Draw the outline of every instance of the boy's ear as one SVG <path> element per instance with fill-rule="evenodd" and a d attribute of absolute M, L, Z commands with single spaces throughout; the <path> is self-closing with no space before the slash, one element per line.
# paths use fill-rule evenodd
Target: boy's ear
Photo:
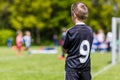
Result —
<path fill-rule="evenodd" d="M 76 18 L 76 14 L 74 12 L 73 14 L 74 18 Z"/>
<path fill-rule="evenodd" d="M 77 17 L 75 13 L 72 13 L 72 20 L 75 24 L 76 23 L 76 19 Z"/>

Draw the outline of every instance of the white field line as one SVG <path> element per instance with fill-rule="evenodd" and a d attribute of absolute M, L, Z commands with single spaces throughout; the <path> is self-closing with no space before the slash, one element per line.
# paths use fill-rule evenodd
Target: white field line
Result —
<path fill-rule="evenodd" d="M 10 73 L 28 73 L 29 74 L 38 73 L 51 74 L 65 74 L 65 72 L 64 72 L 60 71 L 62 72 L 52 71 L 45 71 L 45 72 L 41 70 L 23 70 L 19 71 L 18 69 L 18 71 L 10 70 L 0 70 L 0 73 L 7 73 L 5 72 Z M 113 65 L 111 64 L 107 66 L 97 72 L 92 75 L 93 79 L 94 78 L 99 75 L 110 69 Z"/>
<path fill-rule="evenodd" d="M 0 73 L 4 72 L 2 73 L 7 72 L 8 72 L 12 73 L 10 72 L 15 73 L 43 73 L 47 74 L 45 73 L 50 74 L 55 74 L 53 73 L 58 74 L 64 74 L 64 72 L 56 72 L 52 71 L 54 72 L 48 72 L 50 71 L 46 72 L 45 72 L 38 70 L 27 70 L 19 71 L 5 70 L 0 70 Z M 112 66 L 115 66 L 111 64 L 107 66 L 97 72 L 93 74 L 92 73 L 92 78 L 94 78 L 99 75 L 110 69 Z M 6 57 L 2 58 L 1 56 L 0 61 L 3 60 L 16 59 L 19 57 L 17 56 L 8 56 L 10 57 Z M 23 58 L 25 56 L 19 56 Z"/>
<path fill-rule="evenodd" d="M 22 73 L 29 74 L 33 74 L 37 73 L 38 75 L 38 73 L 49 74 L 64 74 L 64 72 L 55 72 L 53 71 L 49 72 L 51 71 L 46 71 L 34 70 L 28 70 L 18 71 L 6 70 L 0 70 L 0 73 Z"/>
<path fill-rule="evenodd" d="M 45 71 L 45 72 L 41 70 L 23 70 L 19 71 L 18 69 L 18 71 L 10 70 L 0 70 L 0 73 L 7 73 L 5 72 L 10 73 L 32 73 L 30 74 L 34 73 L 38 73 L 51 74 L 65 74 L 65 72 L 61 71 L 62 72 L 52 71 Z M 94 78 L 99 75 L 110 69 L 113 65 L 111 64 L 107 66 L 97 72 L 92 75 L 93 79 Z"/>
<path fill-rule="evenodd" d="M 17 59 L 19 58 L 16 54 L 16 56 L 10 56 L 2 57 L 1 56 L 0 61 L 4 60 L 8 60 Z M 20 56 L 20 58 L 25 58 L 24 57 L 24 56 Z"/>
<path fill-rule="evenodd" d="M 65 74 L 65 72 L 61 71 L 62 72 L 53 71 L 49 71 L 35 70 L 20 70 L 22 71 L 16 70 L 17 71 L 11 70 L 0 70 L 0 73 L 11 73 L 24 74 L 22 73 L 27 74 L 37 74 L 35 73 L 39 74 L 43 73 L 41 74 Z M 112 66 L 115 66 L 111 64 L 107 66 L 97 72 L 92 75 L 92 78 L 94 78 L 103 73 L 110 69 Z"/>
<path fill-rule="evenodd" d="M 111 64 L 107 66 L 97 72 L 92 75 L 92 78 L 94 78 L 99 75 L 110 69 L 110 68 L 115 65 Z"/>

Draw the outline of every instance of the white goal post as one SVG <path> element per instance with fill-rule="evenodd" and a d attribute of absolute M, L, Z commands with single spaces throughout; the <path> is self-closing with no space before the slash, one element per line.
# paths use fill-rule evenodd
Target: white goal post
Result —
<path fill-rule="evenodd" d="M 120 18 L 114 17 L 112 19 L 112 26 L 111 24 L 112 28 L 112 64 L 115 64 L 117 60 L 117 54 L 118 52 L 118 58 L 120 62 Z M 117 39 L 119 41 L 118 43 L 118 47 L 116 44 Z M 119 51 L 117 51 L 117 50 L 118 50 Z"/>

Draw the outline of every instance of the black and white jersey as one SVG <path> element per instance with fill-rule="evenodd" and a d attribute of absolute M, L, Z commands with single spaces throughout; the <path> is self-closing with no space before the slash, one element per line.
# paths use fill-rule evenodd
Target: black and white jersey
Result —
<path fill-rule="evenodd" d="M 84 70 L 82 71 L 86 70 L 90 70 L 90 55 L 91 47 L 93 40 L 93 33 L 92 31 L 87 25 L 83 24 L 78 24 L 76 25 L 72 28 L 68 30 L 66 36 L 65 41 L 63 47 L 64 49 L 68 49 L 67 53 L 68 55 L 66 59 L 65 69 L 66 71 L 69 70 L 75 70 L 79 71 Z"/>

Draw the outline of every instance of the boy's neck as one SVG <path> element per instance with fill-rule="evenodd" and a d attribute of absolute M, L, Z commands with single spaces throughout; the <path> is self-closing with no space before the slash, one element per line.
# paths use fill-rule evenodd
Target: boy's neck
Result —
<path fill-rule="evenodd" d="M 76 19 L 75 24 L 85 24 L 84 21 L 77 20 Z"/>

